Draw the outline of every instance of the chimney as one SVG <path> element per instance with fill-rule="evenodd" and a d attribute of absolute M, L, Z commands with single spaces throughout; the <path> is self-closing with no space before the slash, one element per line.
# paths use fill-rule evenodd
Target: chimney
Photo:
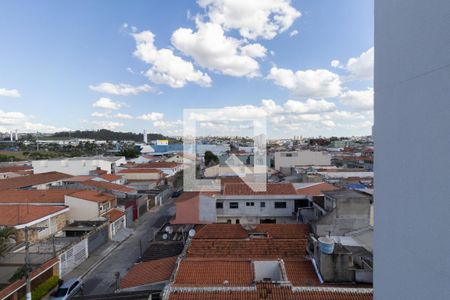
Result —
<path fill-rule="evenodd" d="M 15 133 L 15 140 L 18 141 L 18 131 L 16 128 Z"/>
<path fill-rule="evenodd" d="M 13 133 L 14 132 L 10 131 L 10 141 L 13 141 Z"/>

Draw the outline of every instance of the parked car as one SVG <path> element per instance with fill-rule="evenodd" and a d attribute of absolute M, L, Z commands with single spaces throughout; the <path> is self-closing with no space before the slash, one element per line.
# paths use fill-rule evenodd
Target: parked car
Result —
<path fill-rule="evenodd" d="M 82 290 L 83 286 L 83 281 L 79 278 L 71 278 L 62 283 L 54 293 L 52 293 L 50 299 L 53 300 L 66 300 L 70 299 L 78 293 L 78 292 Z"/>
<path fill-rule="evenodd" d="M 175 191 L 173 192 L 171 197 L 174 198 L 176 198 L 180 196 L 182 192 L 180 191 Z"/>

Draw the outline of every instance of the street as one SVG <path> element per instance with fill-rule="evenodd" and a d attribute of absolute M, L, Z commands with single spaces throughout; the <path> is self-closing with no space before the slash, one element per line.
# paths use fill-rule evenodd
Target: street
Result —
<path fill-rule="evenodd" d="M 156 231 L 175 214 L 175 207 L 171 199 L 162 206 L 145 214 L 140 220 L 141 224 L 136 227 L 134 234 L 130 237 L 114 250 L 97 266 L 93 269 L 83 278 L 84 282 L 84 295 L 93 295 L 98 294 L 113 293 L 116 288 L 116 278 L 115 273 L 119 272 L 121 277 L 125 275 L 129 268 L 137 261 L 140 256 L 140 241 L 142 246 L 142 251 L 145 251 L 152 239 L 155 231 Z"/>

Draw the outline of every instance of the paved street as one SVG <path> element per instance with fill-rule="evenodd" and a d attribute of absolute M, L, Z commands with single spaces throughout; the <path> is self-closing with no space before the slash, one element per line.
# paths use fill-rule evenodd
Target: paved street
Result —
<path fill-rule="evenodd" d="M 115 273 L 120 271 L 121 278 L 140 256 L 140 248 L 139 243 L 142 242 L 142 251 L 145 251 L 153 237 L 154 232 L 158 229 L 175 214 L 175 207 L 172 201 L 169 201 L 155 211 L 149 212 L 140 219 L 140 224 L 135 228 L 135 233 L 114 250 L 96 267 L 87 274 L 84 278 L 85 285 L 84 294 L 87 295 L 110 293 L 114 292 L 116 282 Z"/>

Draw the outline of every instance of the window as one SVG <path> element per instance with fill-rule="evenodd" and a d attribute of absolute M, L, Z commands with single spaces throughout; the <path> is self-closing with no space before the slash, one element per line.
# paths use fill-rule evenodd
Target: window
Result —
<path fill-rule="evenodd" d="M 223 209 L 223 202 L 216 202 L 216 209 Z"/>
<path fill-rule="evenodd" d="M 227 224 L 231 224 L 231 219 L 228 219 L 227 222 Z"/>
<path fill-rule="evenodd" d="M 240 220 L 238 219 L 237 218 L 235 223 L 237 224 L 240 224 Z"/>
<path fill-rule="evenodd" d="M 229 204 L 229 208 L 231 209 L 235 209 L 239 208 L 239 203 L 237 202 L 230 202 Z"/>
<path fill-rule="evenodd" d="M 246 206 L 254 206 L 254 202 L 246 202 Z"/>
<path fill-rule="evenodd" d="M 260 207 L 263 208 L 266 206 L 265 203 L 266 202 L 260 202 Z"/>
<path fill-rule="evenodd" d="M 286 202 L 275 202 L 275 208 L 286 208 Z"/>

